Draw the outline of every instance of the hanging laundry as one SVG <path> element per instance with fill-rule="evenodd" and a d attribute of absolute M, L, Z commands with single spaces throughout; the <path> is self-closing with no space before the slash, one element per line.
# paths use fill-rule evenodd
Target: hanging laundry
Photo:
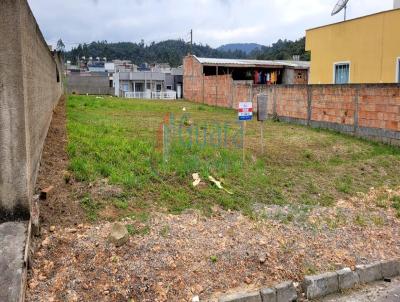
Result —
<path fill-rule="evenodd" d="M 262 72 L 261 80 L 261 84 L 265 84 L 266 82 L 265 83 L 266 76 L 265 75 L 265 71 Z"/>
<path fill-rule="evenodd" d="M 257 70 L 255 70 L 254 75 L 254 84 L 258 84 L 259 76 L 259 74 Z"/>
<path fill-rule="evenodd" d="M 272 84 L 276 84 L 277 80 L 276 71 L 273 71 L 271 74 L 271 82 Z"/>

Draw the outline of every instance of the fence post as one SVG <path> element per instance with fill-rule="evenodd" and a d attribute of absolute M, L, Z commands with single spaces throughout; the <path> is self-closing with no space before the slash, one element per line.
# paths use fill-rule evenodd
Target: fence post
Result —
<path fill-rule="evenodd" d="M 231 97 L 230 95 L 231 101 L 231 106 L 229 107 L 234 108 L 234 104 L 233 106 L 234 100 L 234 83 L 233 78 L 230 79 L 231 83 Z"/>
<path fill-rule="evenodd" d="M 202 74 L 202 101 L 204 105 L 205 101 L 205 90 L 204 92 L 205 86 L 205 76 L 206 75 Z"/>
<path fill-rule="evenodd" d="M 216 104 L 214 105 L 218 106 L 218 87 L 219 69 L 217 65 L 216 70 L 216 74 L 215 89 L 216 96 L 215 98 L 216 100 L 215 99 Z"/>
<path fill-rule="evenodd" d="M 249 87 L 250 91 L 250 99 L 253 105 L 253 96 L 254 98 L 253 89 L 253 83 L 251 83 Z"/>
<path fill-rule="evenodd" d="M 354 116 L 354 133 L 356 134 L 358 133 L 359 123 L 359 99 L 360 87 L 358 84 L 357 87 L 355 89 L 354 103 L 355 107 Z"/>
<path fill-rule="evenodd" d="M 273 113 L 274 118 L 278 118 L 277 111 L 277 95 L 276 86 L 273 86 Z"/>
<path fill-rule="evenodd" d="M 311 126 L 310 125 L 312 114 L 312 87 L 311 85 L 307 85 L 307 126 Z"/>

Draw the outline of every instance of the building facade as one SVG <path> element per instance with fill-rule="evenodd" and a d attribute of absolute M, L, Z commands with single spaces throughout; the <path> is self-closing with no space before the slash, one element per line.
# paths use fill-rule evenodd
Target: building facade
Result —
<path fill-rule="evenodd" d="M 148 70 L 134 71 L 125 71 L 115 72 L 113 77 L 114 81 L 115 96 L 130 98 L 151 99 L 174 99 L 182 97 L 183 73 L 182 68 L 177 68 L 161 69 L 153 68 Z"/>
<path fill-rule="evenodd" d="M 311 29 L 306 31 L 306 50 L 311 51 L 310 84 L 387 83 L 400 83 L 400 9 L 396 9 L 396 2 L 395 9 L 334 24 Z"/>
<path fill-rule="evenodd" d="M 271 61 L 249 60 L 239 60 L 208 58 L 200 58 L 190 55 L 184 58 L 184 70 L 183 79 L 184 97 L 189 100 L 200 103 L 231 108 L 237 108 L 238 102 L 249 101 L 255 101 L 256 94 L 265 93 L 269 87 L 284 84 L 307 84 L 308 78 L 309 62 L 297 61 Z"/>

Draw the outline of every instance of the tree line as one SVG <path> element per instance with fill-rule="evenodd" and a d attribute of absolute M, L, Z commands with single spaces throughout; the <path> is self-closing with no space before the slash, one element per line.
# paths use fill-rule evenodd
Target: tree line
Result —
<path fill-rule="evenodd" d="M 183 40 L 169 40 L 156 43 L 152 42 L 151 44 L 147 45 L 142 41 L 138 43 L 127 42 L 111 43 L 104 41 L 93 42 L 89 44 L 83 43 L 74 48 L 69 51 L 64 52 L 65 59 L 70 61 L 76 64 L 78 58 L 86 57 L 87 58 L 91 57 L 95 58 L 98 57 L 102 58 L 106 57 L 108 61 L 117 59 L 130 60 L 137 65 L 144 63 L 169 63 L 171 66 L 176 67 L 182 64 L 182 58 L 191 52 L 199 57 L 203 57 L 243 59 L 278 60 L 291 60 L 294 55 L 299 55 L 301 60 L 310 60 L 310 55 L 305 50 L 305 37 L 295 41 L 285 40 L 280 40 L 270 46 L 264 46 L 259 49 L 256 49 L 249 54 L 239 50 L 231 51 L 227 51 L 215 49 L 207 45 L 197 44 L 193 44 L 192 46 Z"/>

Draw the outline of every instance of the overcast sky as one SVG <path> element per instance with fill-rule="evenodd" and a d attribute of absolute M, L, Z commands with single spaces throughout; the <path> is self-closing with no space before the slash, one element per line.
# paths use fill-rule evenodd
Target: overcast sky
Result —
<path fill-rule="evenodd" d="M 104 40 L 110 42 L 125 41 L 138 42 L 142 39 L 147 43 L 169 39 L 180 39 L 189 40 L 189 32 L 192 27 L 194 31 L 194 41 L 216 47 L 226 43 L 253 42 L 268 45 L 281 38 L 296 39 L 304 36 L 306 29 L 343 20 L 343 13 L 331 18 L 331 11 L 337 0 L 28 0 L 41 29 L 45 37 L 50 44 L 55 44 L 58 39 L 62 37 L 68 49 L 77 43 Z M 393 8 L 393 0 L 349 0 L 348 18 L 353 18 Z"/>

